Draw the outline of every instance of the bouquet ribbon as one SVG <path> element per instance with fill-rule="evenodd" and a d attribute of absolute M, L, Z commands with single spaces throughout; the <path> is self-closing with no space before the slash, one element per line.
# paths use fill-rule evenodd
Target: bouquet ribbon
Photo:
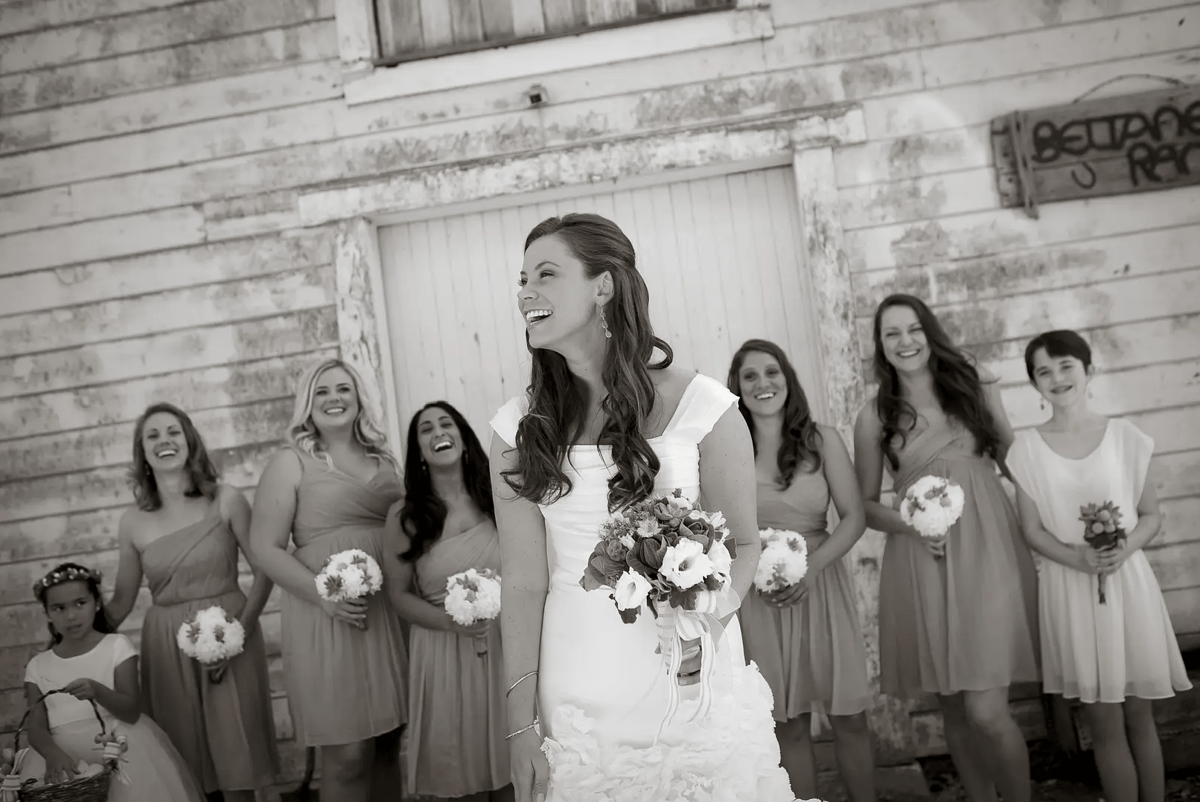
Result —
<path fill-rule="evenodd" d="M 656 744 L 664 729 L 674 720 L 680 704 L 681 698 L 678 676 L 683 659 L 683 641 L 700 640 L 701 662 L 699 687 L 700 691 L 699 704 L 690 721 L 702 719 L 711 707 L 713 691 L 713 677 L 715 670 L 715 645 L 725 631 L 719 619 L 737 610 L 741 601 L 728 583 L 721 590 L 699 594 L 701 604 L 693 611 L 669 606 L 657 615 L 660 645 L 668 672 L 668 706 L 655 738 Z"/>

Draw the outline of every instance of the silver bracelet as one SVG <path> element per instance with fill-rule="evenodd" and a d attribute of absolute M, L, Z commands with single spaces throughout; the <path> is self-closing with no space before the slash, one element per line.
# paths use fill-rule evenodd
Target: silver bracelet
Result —
<path fill-rule="evenodd" d="M 506 741 L 510 740 L 526 731 L 536 728 L 539 724 L 539 720 L 535 715 L 535 717 L 531 724 L 517 730 L 516 731 L 505 736 Z"/>
<path fill-rule="evenodd" d="M 512 684 L 506 693 L 507 698 L 511 693 L 520 683 L 529 678 L 538 674 L 536 669 L 527 673 L 522 676 Z"/>

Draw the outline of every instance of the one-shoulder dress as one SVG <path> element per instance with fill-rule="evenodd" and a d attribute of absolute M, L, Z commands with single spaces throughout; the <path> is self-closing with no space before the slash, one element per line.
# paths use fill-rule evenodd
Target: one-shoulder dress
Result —
<path fill-rule="evenodd" d="M 507 732 L 503 656 L 498 620 L 482 642 L 449 631 L 431 630 L 414 624 L 410 629 L 409 680 L 410 719 L 405 788 L 409 794 L 451 798 L 502 788 L 510 783 L 509 754 L 504 736 Z M 424 599 L 439 608 L 444 604 L 448 577 L 469 568 L 501 570 L 499 545 L 495 525 L 488 520 L 460 534 L 438 540 L 415 563 L 416 592 Z"/>
<path fill-rule="evenodd" d="M 146 615 L 141 634 L 141 680 L 147 712 L 167 734 L 208 794 L 220 790 L 251 790 L 271 785 L 280 766 L 276 747 L 264 643 L 261 627 L 248 632 L 242 653 L 231 659 L 219 684 L 211 682 L 203 665 L 183 654 L 175 640 L 180 625 L 195 612 L 217 604 L 233 617 L 240 615 L 247 601 L 238 584 L 238 548 L 236 539 L 214 501 L 201 521 L 151 541 L 141 552 L 142 567 L 154 600 Z"/>
<path fill-rule="evenodd" d="M 394 731 L 406 722 L 405 694 L 407 655 L 398 618 L 392 609 L 384 590 L 367 597 L 366 629 L 359 629 L 328 615 L 318 606 L 284 591 L 282 598 L 282 647 L 286 689 L 297 740 L 306 746 L 338 745 L 359 742 Z M 402 496 L 402 487 L 395 471 L 385 467 L 366 483 L 326 465 L 323 461 L 297 451 L 302 464 L 302 478 L 298 491 L 293 525 L 294 557 L 316 576 L 330 556 L 349 549 L 361 549 L 384 566 L 383 529 L 389 507 Z"/>

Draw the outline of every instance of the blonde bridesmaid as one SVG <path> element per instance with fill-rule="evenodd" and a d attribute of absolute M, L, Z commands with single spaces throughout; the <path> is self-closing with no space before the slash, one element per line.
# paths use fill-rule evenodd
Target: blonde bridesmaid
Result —
<path fill-rule="evenodd" d="M 449 403 L 438 401 L 426 405 L 412 418 L 407 435 L 404 501 L 394 505 L 388 521 L 388 560 L 396 560 L 403 580 L 390 586 L 394 607 L 411 625 L 408 694 L 411 706 L 405 778 L 407 795 L 478 801 L 512 799 L 507 741 L 503 653 L 498 622 L 486 621 L 466 626 L 455 623 L 443 606 L 449 576 L 468 569 L 502 570 L 487 456 L 466 419 Z"/>
<path fill-rule="evenodd" d="M 852 802 L 869 802 L 875 798 L 873 751 L 865 711 L 871 703 L 864 644 L 852 581 L 843 558 L 865 531 L 865 512 L 849 454 L 836 429 L 815 423 L 793 366 L 779 346 L 767 340 L 749 340 L 735 353 L 728 374 L 728 388 L 739 396 L 739 406 L 755 444 L 758 527 L 791 530 L 804 535 L 808 548 L 808 573 L 799 584 L 773 594 L 749 593 L 739 613 L 747 658 L 756 662 L 771 688 L 782 764 L 789 774 L 793 793 L 802 800 L 817 796 L 816 771 L 812 734 L 813 719 L 827 714 L 833 730 L 835 751 L 842 781 Z M 830 534 L 826 515 L 831 498 L 839 513 L 839 524 Z"/>
<path fill-rule="evenodd" d="M 285 683 L 297 739 L 302 745 L 321 748 L 321 797 L 324 802 L 364 802 L 376 788 L 378 799 L 390 798 L 399 783 L 397 772 L 380 770 L 396 765 L 395 733 L 405 722 L 406 655 L 399 622 L 384 592 L 370 595 L 364 600 L 327 602 L 318 595 L 314 578 L 330 556 L 351 548 L 367 552 L 385 569 L 385 585 L 394 581 L 384 560 L 383 529 L 387 511 L 402 495 L 396 463 L 364 404 L 361 379 L 341 360 L 328 360 L 312 366 L 300 380 L 287 445 L 266 466 L 256 494 L 250 544 L 259 566 L 285 591 L 282 600 L 282 641 Z"/>
<path fill-rule="evenodd" d="M 256 790 L 273 784 L 278 766 L 263 635 L 257 623 L 272 586 L 270 580 L 256 569 L 248 598 L 238 585 L 238 551 L 248 553 L 250 508 L 241 491 L 220 483 L 201 436 L 187 414 L 169 403 L 159 403 L 148 408 L 135 423 L 130 480 L 137 503 L 122 515 L 118 533 L 120 560 L 114 594 L 105 611 L 114 630 L 126 619 L 135 604 L 143 576 L 148 580 L 153 602 L 142 625 L 140 675 L 145 707 L 190 767 L 206 793 L 221 792 L 226 802 L 252 802 Z M 223 664 L 207 669 L 181 652 L 175 640 L 180 624 L 197 611 L 216 604 L 240 621 L 246 632 L 244 652 Z"/>
<path fill-rule="evenodd" d="M 928 693 L 938 694 L 950 754 L 972 802 L 994 801 L 997 790 L 1006 802 L 1029 802 L 1031 792 L 1027 746 L 1007 703 L 1010 684 L 1038 680 L 1035 570 L 1013 506 L 996 473 L 1013 438 L 995 380 L 954 345 L 930 309 L 914 296 L 895 294 L 881 301 L 873 320 L 874 370 L 879 392 L 859 413 L 855 431 L 855 463 L 866 506 L 868 526 L 888 534 L 881 570 L 879 623 L 882 691 L 908 699 Z M 902 519 L 895 506 L 910 485 L 925 475 L 944 476 L 963 488 L 966 503 L 960 518 L 941 540 L 926 539 Z M 891 474 L 896 499 L 890 507 L 879 502 L 884 468 Z"/>

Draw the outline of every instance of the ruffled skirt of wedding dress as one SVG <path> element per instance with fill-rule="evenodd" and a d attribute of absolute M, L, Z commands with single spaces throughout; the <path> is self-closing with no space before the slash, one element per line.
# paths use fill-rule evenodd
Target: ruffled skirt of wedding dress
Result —
<path fill-rule="evenodd" d="M 772 693 L 755 664 L 742 665 L 742 647 L 736 621 L 726 630 L 720 654 L 711 707 L 702 719 L 692 720 L 698 705 L 696 688 L 687 689 L 672 721 L 652 745 L 635 744 L 597 732 L 596 721 L 575 704 L 559 704 L 550 717 L 549 729 L 553 734 L 543 746 L 552 767 L 547 802 L 794 802 L 787 773 L 780 767 L 780 754 L 774 730 Z M 657 705 L 646 706 L 657 714 Z"/>

